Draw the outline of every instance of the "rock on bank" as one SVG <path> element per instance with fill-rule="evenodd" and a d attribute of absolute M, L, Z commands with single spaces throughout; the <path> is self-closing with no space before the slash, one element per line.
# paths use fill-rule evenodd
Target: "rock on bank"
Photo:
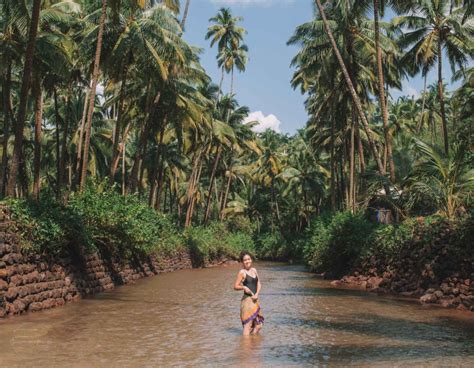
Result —
<path fill-rule="evenodd" d="M 164 255 L 134 255 L 126 260 L 114 258 L 110 255 L 95 253 L 88 254 L 77 248 L 72 248 L 69 254 L 58 257 L 36 254 L 22 254 L 18 235 L 13 232 L 8 209 L 0 207 L 0 317 L 19 314 L 29 311 L 38 311 L 63 305 L 68 302 L 77 300 L 84 296 L 112 289 L 116 286 L 131 283 L 141 278 L 181 269 L 192 268 L 193 264 L 189 252 L 185 249 Z M 222 263 L 226 259 L 221 259 L 212 263 Z"/>
<path fill-rule="evenodd" d="M 427 224 L 420 219 L 409 239 L 398 246 L 395 251 L 390 252 L 379 250 L 366 257 L 347 275 L 331 283 L 335 286 L 348 286 L 383 293 L 395 294 L 407 297 L 416 298 L 423 304 L 434 304 L 445 307 L 474 311 L 474 244 L 472 222 L 466 222 L 461 229 L 453 223 L 446 220 L 441 220 L 437 223 Z"/>

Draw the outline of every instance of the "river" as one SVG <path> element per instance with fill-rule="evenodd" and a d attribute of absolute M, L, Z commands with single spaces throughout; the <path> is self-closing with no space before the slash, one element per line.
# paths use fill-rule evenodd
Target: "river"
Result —
<path fill-rule="evenodd" d="M 261 303 L 266 322 L 261 336 L 242 337 L 239 315 L 240 294 L 231 288 L 240 265 L 235 264 L 203 269 L 184 270 L 139 280 L 134 286 L 125 286 L 59 308 L 0 320 L 0 367 L 157 367 L 180 366 L 191 367 L 208 366 L 212 367 L 235 366 L 250 367 L 291 366 L 342 367 L 352 366 L 369 367 L 466 367 L 474 365 L 474 314 L 419 305 L 415 303 L 354 290 L 335 289 L 300 266 L 262 262 L 256 264 L 262 282 Z"/>

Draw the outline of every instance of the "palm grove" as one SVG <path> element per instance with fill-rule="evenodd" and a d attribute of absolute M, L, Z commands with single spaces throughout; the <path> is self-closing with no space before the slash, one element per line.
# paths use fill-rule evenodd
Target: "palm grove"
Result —
<path fill-rule="evenodd" d="M 474 179 L 471 150 L 474 86 L 474 70 L 470 65 L 474 52 L 473 6 L 470 1 L 442 0 L 416 1 L 315 1 L 313 21 L 298 26 L 288 43 L 300 47 L 291 64 L 296 68 L 291 84 L 307 95 L 308 125 L 292 137 L 270 131 L 254 134 L 252 123 L 242 124 L 250 110 L 237 102 L 233 86 L 240 72 L 245 72 L 248 55 L 242 19 L 223 8 L 212 18 L 205 37 L 214 49 L 221 78 L 215 85 L 199 62 L 200 50 L 182 39 L 191 2 L 130 0 L 32 1 L 18 2 L 2 0 L 0 9 L 2 90 L 0 196 L 26 199 L 36 204 L 53 196 L 58 204 L 76 203 L 86 193 L 109 195 L 116 201 L 130 201 L 192 231 L 222 225 L 252 233 L 263 253 L 283 246 L 291 254 L 290 233 L 304 237 L 321 214 L 343 211 L 356 214 L 377 204 L 390 208 L 399 219 L 436 213 L 452 218 L 469 212 Z M 389 97 L 392 89 L 401 89 L 402 81 L 421 73 L 426 83 L 420 97 L 406 96 L 395 100 Z M 461 87 L 449 92 L 443 65 L 447 61 Z M 437 82 L 427 86 L 426 77 L 431 70 L 437 74 Z M 224 78 L 230 78 L 230 91 L 222 90 Z M 387 11 L 396 14 L 389 22 L 383 18 Z"/>

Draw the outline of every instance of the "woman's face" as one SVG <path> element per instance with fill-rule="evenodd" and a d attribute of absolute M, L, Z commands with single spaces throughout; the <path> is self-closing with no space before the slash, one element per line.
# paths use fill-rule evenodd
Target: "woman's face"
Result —
<path fill-rule="evenodd" d="M 245 255 L 243 258 L 242 262 L 244 266 L 246 269 L 250 269 L 252 262 L 252 260 L 250 256 L 249 255 Z"/>

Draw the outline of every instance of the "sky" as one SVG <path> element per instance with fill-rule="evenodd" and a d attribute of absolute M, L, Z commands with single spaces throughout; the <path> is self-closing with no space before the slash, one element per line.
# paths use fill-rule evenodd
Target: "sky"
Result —
<path fill-rule="evenodd" d="M 209 42 L 205 37 L 210 18 L 216 14 L 221 7 L 230 7 L 234 16 L 241 16 L 245 19 L 241 24 L 248 32 L 245 38 L 245 42 L 249 48 L 249 61 L 244 73 L 235 73 L 234 91 L 240 104 L 250 107 L 251 114 L 247 120 L 257 120 L 261 123 L 257 128 L 258 132 L 268 128 L 279 132 L 293 134 L 299 129 L 304 127 L 308 118 L 304 108 L 305 97 L 297 90 L 293 90 L 290 83 L 294 70 L 290 66 L 291 60 L 298 51 L 297 47 L 285 45 L 297 26 L 312 19 L 313 0 L 191 0 L 184 36 L 191 45 L 202 48 L 201 63 L 216 84 L 220 81 L 220 72 L 216 61 L 217 47 L 210 49 Z M 396 98 L 402 95 L 410 95 L 419 96 L 423 88 L 423 79 L 419 76 L 403 82 L 403 91 L 391 90 L 391 97 Z M 448 82 L 451 76 L 449 65 L 445 61 L 443 70 Z M 437 77 L 435 69 L 428 76 L 428 84 L 435 82 Z M 223 87 L 225 93 L 230 90 L 230 75 L 225 79 Z"/>

